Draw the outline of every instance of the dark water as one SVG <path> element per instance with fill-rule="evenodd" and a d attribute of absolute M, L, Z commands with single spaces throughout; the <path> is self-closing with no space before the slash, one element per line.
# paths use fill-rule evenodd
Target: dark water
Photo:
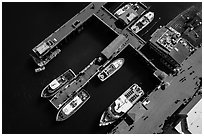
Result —
<path fill-rule="evenodd" d="M 98 55 L 102 49 L 108 45 L 116 36 L 113 32 L 109 30 L 99 22 L 95 21 L 75 39 L 72 40 L 67 46 L 63 47 L 62 53 L 47 65 L 46 70 L 40 73 L 34 73 L 35 64 L 29 56 L 31 49 L 43 40 L 67 21 L 87 5 L 89 3 L 3 3 L 3 16 L 2 27 L 3 31 L 2 62 L 2 73 L 3 77 L 2 84 L 2 97 L 3 101 L 2 108 L 2 127 L 3 133 L 107 133 L 105 132 L 111 128 L 107 127 L 98 127 L 99 120 L 102 113 L 118 96 L 132 84 L 135 82 L 141 85 L 142 88 L 147 92 L 154 88 L 158 81 L 152 75 L 150 67 L 146 65 L 139 55 L 135 53 L 131 47 L 127 47 L 118 57 L 125 57 L 125 65 L 109 79 L 102 84 L 96 77 L 89 82 L 84 88 L 90 93 L 91 97 L 81 109 L 69 119 L 63 122 L 55 122 L 55 118 L 57 111 L 47 100 L 40 98 L 41 90 L 52 80 L 69 68 L 71 68 L 77 73 L 92 61 L 94 57 Z M 154 8 L 155 14 L 162 17 L 161 23 L 165 24 L 180 12 L 189 7 L 193 3 L 178 3 L 170 4 L 173 9 L 169 8 L 164 12 L 169 3 L 148 3 Z"/>

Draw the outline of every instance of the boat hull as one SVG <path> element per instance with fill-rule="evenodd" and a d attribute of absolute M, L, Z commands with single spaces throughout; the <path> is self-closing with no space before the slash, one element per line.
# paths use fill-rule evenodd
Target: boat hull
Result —
<path fill-rule="evenodd" d="M 90 96 L 83 88 L 81 91 L 80 91 L 74 96 L 67 101 L 64 105 L 58 112 L 56 117 L 56 121 L 63 121 L 69 118 L 70 117 L 77 111 L 89 100 Z M 82 99 L 81 98 L 81 103 L 72 111 L 67 114 L 66 111 L 66 110 L 70 110 L 66 108 L 70 106 L 68 105 L 77 97 L 81 97 Z"/>
<path fill-rule="evenodd" d="M 58 92 L 59 88 L 61 87 L 67 83 L 73 81 L 73 80 L 76 76 L 74 72 L 70 69 L 69 69 L 61 75 L 55 79 L 49 84 L 45 87 L 41 93 L 41 97 L 46 98 L 48 98 L 54 95 Z M 52 88 L 53 87 L 55 88 Z"/>
<path fill-rule="evenodd" d="M 132 25 L 130 29 L 136 34 L 140 32 L 142 30 L 148 25 L 151 23 L 154 18 L 154 13 L 152 12 L 150 12 L 146 14 L 135 23 Z M 138 26 L 139 23 L 142 24 L 141 22 L 144 22 L 142 20 L 148 21 L 146 22 L 148 23 L 143 24 L 143 25 L 140 29 Z M 145 18 L 149 18 L 146 20 L 145 19 Z"/>
<path fill-rule="evenodd" d="M 100 121 L 99 126 L 105 126 L 113 123 L 120 118 L 132 108 L 134 104 L 136 104 L 138 101 L 144 94 L 143 90 L 136 84 L 134 84 L 126 90 L 122 95 L 109 106 L 102 115 Z"/>
<path fill-rule="evenodd" d="M 103 70 L 101 71 L 103 72 L 101 72 L 97 75 L 98 77 L 102 82 L 106 80 L 117 71 L 123 66 L 124 62 L 124 58 L 120 58 L 114 61 L 110 64 Z M 121 61 L 121 65 L 120 63 L 119 66 L 109 73 L 107 72 L 111 70 L 107 70 L 110 69 L 112 68 L 110 68 L 112 64 L 113 66 L 113 63 L 117 62 L 115 61 L 117 61 Z"/>

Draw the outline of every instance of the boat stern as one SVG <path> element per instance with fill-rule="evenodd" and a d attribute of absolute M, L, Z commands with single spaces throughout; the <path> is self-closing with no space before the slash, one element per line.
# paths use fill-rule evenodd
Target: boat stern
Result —
<path fill-rule="evenodd" d="M 98 77 L 101 81 L 105 81 L 107 77 L 108 76 L 104 73 L 106 72 L 102 72 L 97 75 Z"/>

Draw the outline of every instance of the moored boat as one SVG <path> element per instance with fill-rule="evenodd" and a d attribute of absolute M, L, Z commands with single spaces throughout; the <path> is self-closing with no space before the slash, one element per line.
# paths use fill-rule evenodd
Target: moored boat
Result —
<path fill-rule="evenodd" d="M 149 12 L 147 13 L 143 16 L 137 21 L 135 21 L 137 22 L 133 24 L 130 28 L 134 33 L 138 33 L 139 32 L 149 24 L 150 24 L 150 21 L 151 23 L 154 18 L 154 12 Z"/>
<path fill-rule="evenodd" d="M 131 86 L 116 100 L 105 110 L 101 117 L 99 126 L 103 126 L 111 124 L 115 122 L 116 120 L 120 118 L 132 108 L 144 94 L 144 92 L 136 83 Z"/>
<path fill-rule="evenodd" d="M 123 20 L 125 23 L 127 25 L 133 21 L 133 20 L 137 18 L 145 11 L 144 6 L 140 5 L 142 4 L 138 2 L 134 2 L 132 3 L 128 3 L 117 10 L 114 14 L 114 16 L 120 20 Z"/>
<path fill-rule="evenodd" d="M 124 63 L 124 58 L 120 58 L 114 61 L 110 64 L 97 75 L 98 77 L 101 81 L 104 81 L 112 75 L 121 68 Z"/>
<path fill-rule="evenodd" d="M 79 110 L 82 105 L 86 103 L 85 102 L 90 98 L 90 95 L 83 89 L 81 90 L 71 97 L 58 112 L 56 117 L 56 121 L 63 121 L 67 119 L 72 115 L 78 110 Z"/>
<path fill-rule="evenodd" d="M 117 10 L 114 14 L 114 15 L 118 17 L 123 14 L 129 9 L 130 9 L 133 4 L 131 3 L 129 3 L 125 5 Z"/>
<path fill-rule="evenodd" d="M 67 83 L 72 81 L 72 78 L 73 80 L 76 76 L 74 72 L 70 69 L 69 69 L 61 75 L 55 79 L 44 88 L 41 94 L 41 97 L 47 98 L 52 96 L 57 93 L 58 89 Z"/>

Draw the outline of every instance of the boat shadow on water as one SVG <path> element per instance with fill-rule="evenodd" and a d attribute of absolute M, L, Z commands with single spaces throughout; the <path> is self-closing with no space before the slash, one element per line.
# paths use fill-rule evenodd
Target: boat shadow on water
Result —
<path fill-rule="evenodd" d="M 34 69 L 37 68 L 37 65 L 36 65 L 31 57 L 29 57 L 26 59 L 25 68 L 25 69 L 30 71 L 30 73 L 35 74 L 35 73 Z"/>

